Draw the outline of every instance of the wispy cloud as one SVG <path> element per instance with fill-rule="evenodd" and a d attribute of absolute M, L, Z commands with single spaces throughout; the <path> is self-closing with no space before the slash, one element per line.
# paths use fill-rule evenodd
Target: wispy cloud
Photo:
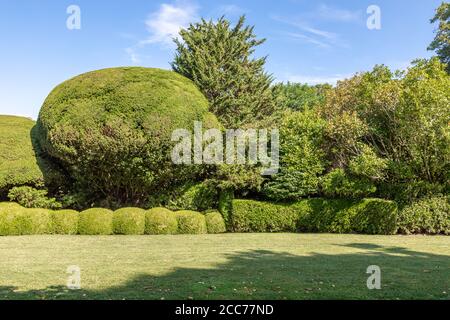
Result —
<path fill-rule="evenodd" d="M 177 1 L 171 4 L 165 3 L 161 4 L 160 8 L 155 12 L 150 14 L 145 23 L 148 31 L 150 34 L 148 38 L 139 42 L 139 45 L 143 45 L 157 43 L 168 45 L 172 44 L 173 39 L 179 37 L 179 32 L 182 28 L 186 28 L 189 24 L 197 19 L 198 7 L 197 5 L 186 1 Z"/>
<path fill-rule="evenodd" d="M 220 15 L 230 15 L 234 16 L 241 15 L 247 12 L 247 10 L 237 5 L 233 4 L 225 4 L 227 5 L 223 5 L 219 6 L 215 11 L 214 9 L 215 14 Z"/>
<path fill-rule="evenodd" d="M 129 57 L 131 62 L 134 64 L 138 64 L 141 63 L 141 60 L 139 56 L 136 52 L 134 48 L 126 48 L 125 51 Z"/>
<path fill-rule="evenodd" d="M 313 44 L 322 48 L 328 48 L 339 43 L 340 36 L 338 34 L 328 31 L 316 28 L 311 26 L 304 21 L 296 20 L 288 18 L 284 18 L 277 16 L 273 16 L 272 19 L 294 27 L 297 29 L 296 32 L 290 32 L 284 33 L 293 38 L 302 40 L 308 43 Z"/>
<path fill-rule="evenodd" d="M 328 83 L 326 84 L 336 85 L 338 81 L 344 80 L 345 79 L 351 77 L 351 74 L 338 74 L 326 76 L 321 76 L 301 75 L 289 74 L 285 74 L 281 81 L 285 81 L 297 83 L 303 83 L 311 85 L 323 84 Z"/>
<path fill-rule="evenodd" d="M 351 10 L 337 8 L 333 7 L 323 4 L 321 4 L 316 11 L 311 14 L 315 16 L 320 19 L 332 21 L 351 22 L 356 22 L 361 20 L 362 16 L 362 11 L 360 10 L 353 11 Z"/>

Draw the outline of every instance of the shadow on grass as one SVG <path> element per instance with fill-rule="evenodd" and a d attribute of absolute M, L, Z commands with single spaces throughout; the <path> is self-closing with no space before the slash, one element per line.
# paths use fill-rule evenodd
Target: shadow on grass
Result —
<path fill-rule="evenodd" d="M 167 299 L 324 299 L 450 299 L 450 256 L 417 252 L 399 247 L 386 247 L 370 244 L 355 243 L 344 245 L 348 249 L 360 249 L 362 252 L 338 254 L 315 254 L 300 256 L 284 253 L 260 250 L 246 252 L 227 256 L 227 262 L 210 269 L 180 268 L 161 276 L 146 274 L 137 275 L 123 285 L 102 290 L 68 290 L 65 286 L 47 288 L 42 290 L 20 291 L 13 287 L 0 287 L 0 299 Z M 369 290 L 366 283 L 369 276 L 366 272 L 369 265 L 377 265 L 381 268 L 382 290 Z"/>

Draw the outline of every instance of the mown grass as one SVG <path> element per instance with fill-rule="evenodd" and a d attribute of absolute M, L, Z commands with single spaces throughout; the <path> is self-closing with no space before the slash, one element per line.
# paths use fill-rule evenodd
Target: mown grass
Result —
<path fill-rule="evenodd" d="M 380 236 L 309 234 L 225 234 L 221 235 L 171 236 L 32 236 L 0 238 L 0 299 L 450 299 L 450 237 L 402 236 Z M 368 290 L 366 284 L 368 276 L 365 271 L 369 265 L 378 265 L 382 272 L 382 290 Z M 66 270 L 71 264 L 81 267 L 81 290 L 72 291 L 66 288 L 67 277 Z"/>

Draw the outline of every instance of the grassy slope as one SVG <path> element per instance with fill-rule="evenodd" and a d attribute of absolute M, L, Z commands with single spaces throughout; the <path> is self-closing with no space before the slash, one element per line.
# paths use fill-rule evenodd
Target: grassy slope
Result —
<path fill-rule="evenodd" d="M 0 299 L 123 299 L 257 299 L 397 299 L 450 299 L 450 237 L 423 237 L 338 235 L 280 234 L 225 234 L 198 236 L 140 236 L 109 237 L 53 236 L 15 237 L 0 238 Z M 382 290 L 368 290 L 366 286 L 366 268 L 370 265 L 379 265 L 382 271 Z M 67 279 L 66 268 L 71 265 L 81 266 L 82 291 L 70 291 L 65 288 Z"/>
<path fill-rule="evenodd" d="M 30 132 L 35 123 L 33 120 L 21 117 L 0 115 L 0 191 L 7 186 L 15 185 L 36 184 L 43 182 L 43 175 L 37 163 L 30 136 Z"/>

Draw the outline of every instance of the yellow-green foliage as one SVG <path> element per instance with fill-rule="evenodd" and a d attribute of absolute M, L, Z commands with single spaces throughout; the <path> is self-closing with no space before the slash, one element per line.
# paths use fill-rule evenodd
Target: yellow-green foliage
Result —
<path fill-rule="evenodd" d="M 51 234 L 73 235 L 78 233 L 79 212 L 72 210 L 61 210 L 57 211 L 51 211 Z"/>
<path fill-rule="evenodd" d="M 50 211 L 46 209 L 29 209 L 11 204 L 12 205 L 2 205 L 0 208 L 0 236 L 15 235 L 33 235 L 46 234 L 50 233 L 51 222 L 50 215 Z"/>
<path fill-rule="evenodd" d="M 205 216 L 207 228 L 208 233 L 213 234 L 221 233 L 225 233 L 226 231 L 226 227 L 224 219 L 222 215 L 218 212 L 210 212 L 205 215 Z"/>
<path fill-rule="evenodd" d="M 140 235 L 144 234 L 145 226 L 145 210 L 138 208 L 122 208 L 115 211 L 113 215 L 113 228 L 114 234 L 129 235 Z"/>
<path fill-rule="evenodd" d="M 145 234 L 155 235 L 162 234 L 176 234 L 178 230 L 178 224 L 177 219 L 175 213 L 170 210 L 163 208 L 153 208 L 146 213 Z"/>
<path fill-rule="evenodd" d="M 81 212 L 78 225 L 78 233 L 82 235 L 109 235 L 113 233 L 113 213 L 111 210 L 98 208 L 93 208 Z"/>
<path fill-rule="evenodd" d="M 206 234 L 207 232 L 206 220 L 204 215 L 198 212 L 184 210 L 186 211 L 180 211 L 176 212 L 177 219 L 178 223 L 178 232 L 181 234 Z"/>
<path fill-rule="evenodd" d="M 175 142 L 171 141 L 173 131 L 180 128 L 193 129 L 194 121 L 202 121 L 205 117 L 212 118 L 208 112 L 208 103 L 206 99 L 190 80 L 174 72 L 158 69 L 132 67 L 99 70 L 80 75 L 59 85 L 50 93 L 41 109 L 37 125 L 39 142 L 43 152 L 55 158 L 68 169 L 72 177 L 90 198 L 97 198 L 106 193 L 108 197 L 126 203 L 146 201 L 149 194 L 188 180 L 195 173 L 191 166 L 174 166 L 170 156 Z"/>
<path fill-rule="evenodd" d="M 27 118 L 12 116 L 6 116 L 0 115 L 0 193 L 5 193 L 9 187 L 24 185 L 42 185 L 44 181 L 43 175 L 38 165 L 34 150 L 32 145 L 31 130 L 36 123 L 32 120 Z"/>

